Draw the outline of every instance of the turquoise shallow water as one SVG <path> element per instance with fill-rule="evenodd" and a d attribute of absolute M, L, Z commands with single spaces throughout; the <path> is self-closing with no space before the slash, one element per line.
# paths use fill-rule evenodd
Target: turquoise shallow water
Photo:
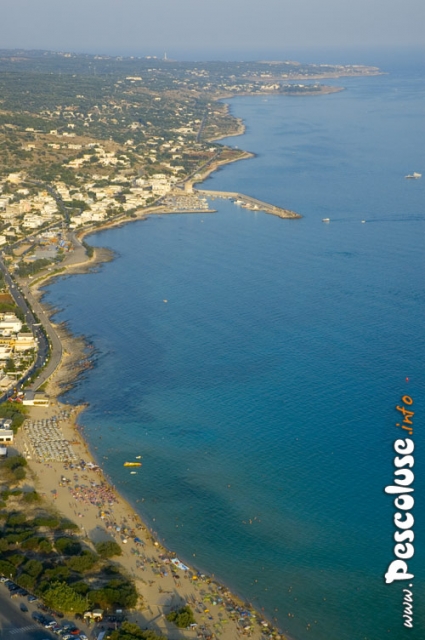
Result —
<path fill-rule="evenodd" d="M 254 159 L 227 166 L 205 183 L 206 188 L 243 192 L 303 213 L 304 219 L 293 222 L 243 210 L 224 200 L 213 201 L 217 214 L 164 216 L 91 236 L 90 243 L 115 249 L 118 258 L 93 274 L 63 278 L 48 289 L 46 300 L 61 310 L 56 319 L 67 320 L 73 332 L 85 334 L 96 346 L 96 365 L 67 397 L 91 403 L 82 418 L 85 435 L 105 471 L 161 537 L 182 558 L 219 577 L 271 617 L 296 640 L 419 639 L 425 637 L 424 407 L 423 370 L 424 340 L 424 224 L 425 180 L 407 181 L 403 176 L 416 170 L 425 174 L 424 78 L 417 66 L 410 75 L 343 80 L 348 91 L 318 98 L 242 98 L 231 100 L 232 111 L 247 123 L 247 134 L 230 142 L 257 153 Z M 384 585 L 383 576 L 393 557 L 393 502 L 382 489 L 393 480 L 393 443 L 397 436 L 395 406 L 405 392 L 414 398 L 416 414 L 415 555 L 409 563 L 414 573 L 415 629 L 403 628 L 401 585 Z M 137 476 L 130 476 L 122 462 L 140 453 L 144 464 Z"/>

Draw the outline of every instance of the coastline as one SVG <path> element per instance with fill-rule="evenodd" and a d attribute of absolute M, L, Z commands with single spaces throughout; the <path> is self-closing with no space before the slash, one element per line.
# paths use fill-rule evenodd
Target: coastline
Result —
<path fill-rule="evenodd" d="M 195 612 L 195 617 L 200 628 L 205 627 L 203 637 L 219 635 L 225 640 L 230 640 L 241 635 L 260 640 L 265 637 L 289 640 L 288 636 L 281 635 L 265 617 L 211 576 L 202 573 L 196 568 L 188 567 L 188 571 L 169 571 L 170 562 L 176 555 L 160 543 L 135 509 L 116 489 L 102 469 L 88 472 L 91 481 L 102 484 L 114 495 L 114 504 L 107 506 L 108 516 L 106 520 L 102 517 L 102 509 L 77 497 L 79 483 L 87 479 L 87 469 L 97 463 L 84 436 L 84 428 L 78 421 L 87 405 L 66 405 L 58 399 L 76 380 L 85 368 L 82 364 L 86 355 L 87 343 L 84 338 L 71 335 L 64 324 L 54 325 L 63 345 L 63 355 L 60 365 L 47 383 L 46 393 L 50 398 L 50 407 L 31 407 L 27 419 L 34 421 L 46 420 L 65 412 L 70 416 L 61 422 L 61 427 L 64 438 L 72 448 L 78 461 L 84 460 L 84 467 L 74 471 L 74 481 L 78 483 L 72 492 L 70 486 L 61 486 L 62 476 L 71 477 L 71 471 L 65 462 L 35 459 L 27 429 L 21 427 L 16 438 L 16 447 L 22 455 L 27 455 L 28 467 L 36 490 L 42 497 L 47 509 L 58 512 L 79 526 L 81 540 L 94 551 L 94 543 L 113 539 L 120 544 L 123 554 L 115 560 L 135 583 L 141 604 L 128 617 L 131 621 L 165 635 L 171 639 L 196 637 L 193 630 L 181 630 L 167 621 L 164 616 L 174 608 L 189 604 Z M 139 555 L 135 555 L 133 544 L 130 538 L 126 541 L 114 531 L 116 523 L 121 529 L 130 524 L 137 529 L 136 534 L 142 541 L 142 563 Z M 236 612 L 238 608 L 249 611 L 251 623 L 242 622 L 238 615 L 228 613 L 229 608 Z M 99 263 L 88 259 L 88 268 Z M 55 314 L 55 309 L 45 309 L 50 314 Z"/>
<path fill-rule="evenodd" d="M 257 611 L 239 595 L 230 592 L 228 588 L 197 568 L 186 565 L 188 570 L 177 576 L 163 575 L 175 554 L 160 543 L 135 509 L 116 489 L 103 470 L 99 469 L 98 473 L 102 483 L 114 494 L 114 505 L 109 510 L 113 519 L 122 527 L 130 521 L 137 525 L 137 536 L 143 540 L 143 549 L 149 561 L 142 570 L 130 544 L 121 540 L 123 553 L 117 562 L 135 583 L 142 605 L 129 616 L 132 622 L 164 634 L 169 638 L 194 638 L 194 630 L 182 630 L 167 622 L 165 615 L 178 606 L 189 604 L 195 611 L 195 616 L 203 637 L 222 637 L 227 640 L 243 635 L 260 640 L 267 638 L 290 640 L 289 636 L 281 634 L 265 616 Z M 102 263 L 114 260 L 114 252 L 104 247 L 93 247 L 92 255 L 88 255 L 83 241 L 92 234 L 136 221 L 145 220 L 151 215 L 179 213 L 158 204 L 94 227 L 88 227 L 75 234 L 74 250 L 55 272 L 42 274 L 33 281 L 26 281 L 30 301 L 32 296 L 41 307 L 61 345 L 60 361 L 43 385 L 52 402 L 48 408 L 31 407 L 28 420 L 47 419 L 62 412 L 68 412 L 70 417 L 62 426 L 65 439 L 74 449 L 78 460 L 97 466 L 95 457 L 84 437 L 84 427 L 77 421 L 88 405 L 65 405 L 58 398 L 75 385 L 80 375 L 91 366 L 91 346 L 85 337 L 72 335 L 65 323 L 55 323 L 52 318 L 58 310 L 50 307 L 43 302 L 44 290 L 56 277 L 88 273 L 97 269 Z M 28 463 L 36 490 L 41 494 L 48 509 L 56 510 L 80 527 L 80 536 L 90 548 L 97 541 L 111 540 L 111 526 L 104 526 L 98 507 L 85 503 L 82 510 L 77 501 L 69 500 L 69 488 L 60 486 L 59 480 L 68 471 L 63 462 L 41 462 L 30 457 Z M 242 151 L 239 157 L 210 163 L 196 179 L 190 179 L 190 188 L 199 192 L 193 185 L 203 181 L 213 172 L 230 163 L 255 157 L 253 153 Z M 17 448 L 22 453 L 31 451 L 26 433 L 21 428 L 16 439 Z M 238 118 L 238 131 L 215 139 L 243 135 L 246 125 Z M 248 611 L 250 623 L 239 615 L 238 610 Z M 212 197 L 231 197 L 235 194 L 217 194 L 209 192 Z M 291 215 L 279 217 L 302 217 L 289 211 Z M 113 530 L 112 537 L 119 542 L 119 538 Z M 163 573 L 157 573 L 162 566 Z"/>
<path fill-rule="evenodd" d="M 101 468 L 98 477 L 114 494 L 116 502 L 110 510 L 116 523 L 122 527 L 130 521 L 138 525 L 137 535 L 143 540 L 143 550 L 150 563 L 141 570 L 131 544 L 122 543 L 123 554 L 116 561 L 134 582 L 143 605 L 129 615 L 129 620 L 138 624 L 143 628 L 147 627 L 171 639 L 195 637 L 194 630 L 180 630 L 166 620 L 165 615 L 174 608 L 188 604 L 193 608 L 199 628 L 205 627 L 205 637 L 221 637 L 226 640 L 244 636 L 260 640 L 266 637 L 284 640 L 290 640 L 289 636 L 280 634 L 270 621 L 263 614 L 258 612 L 239 595 L 230 592 L 228 588 L 197 568 L 188 567 L 188 571 L 180 574 L 179 578 L 157 573 L 159 568 L 167 569 L 169 562 L 176 555 L 160 543 L 135 509 L 115 488 Z M 97 465 L 94 455 L 84 437 L 84 428 L 78 420 L 88 405 L 66 405 L 59 400 L 60 396 L 75 385 L 78 378 L 91 365 L 89 349 L 90 345 L 84 336 L 74 336 L 68 329 L 66 323 L 55 324 L 50 318 L 58 311 L 42 302 L 44 287 L 56 277 L 89 272 L 115 257 L 111 250 L 95 247 L 92 256 L 63 266 L 59 273 L 47 274 L 32 284 L 31 293 L 42 305 L 62 346 L 62 353 L 59 365 L 44 385 L 51 402 L 48 408 L 30 407 L 28 420 L 47 419 L 64 411 L 70 413 L 70 419 L 65 422 L 62 427 L 66 441 L 71 444 L 79 460 Z M 103 527 L 99 508 L 86 503 L 81 510 L 77 501 L 69 501 L 69 488 L 59 486 L 60 477 L 69 473 L 62 462 L 41 462 L 30 457 L 28 464 L 35 488 L 41 495 L 47 508 L 57 511 L 80 527 L 80 537 L 90 548 L 96 542 L 112 539 L 109 527 Z M 94 233 L 139 219 L 146 219 L 146 210 L 142 215 L 92 229 L 86 229 L 80 236 L 80 240 Z M 16 437 L 16 447 L 22 454 L 29 451 L 28 439 L 22 427 Z M 230 607 L 234 612 L 238 609 L 249 611 L 251 624 L 233 614 L 229 616 L 225 611 Z M 115 534 L 112 538 L 119 542 L 119 538 Z M 160 211 L 149 211 L 154 214 Z"/>

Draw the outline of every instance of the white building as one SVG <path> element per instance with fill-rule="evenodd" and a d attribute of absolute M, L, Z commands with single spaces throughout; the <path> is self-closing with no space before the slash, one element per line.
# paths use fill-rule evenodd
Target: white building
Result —
<path fill-rule="evenodd" d="M 4 313 L 0 315 L 0 331 L 5 331 L 11 333 L 17 333 L 21 330 L 22 326 L 22 322 L 12 313 Z"/>
<path fill-rule="evenodd" d="M 21 352 L 33 349 L 37 346 L 34 338 L 32 334 L 28 333 L 20 333 L 16 338 L 14 347 L 16 352 Z"/>
<path fill-rule="evenodd" d="M 0 445 L 3 445 L 8 446 L 13 445 L 14 433 L 12 430 L 6 429 L 0 429 Z"/>

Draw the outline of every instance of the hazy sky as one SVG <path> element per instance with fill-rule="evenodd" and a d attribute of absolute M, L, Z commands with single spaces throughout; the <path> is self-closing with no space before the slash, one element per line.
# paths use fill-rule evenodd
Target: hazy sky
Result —
<path fill-rule="evenodd" d="M 25 48 L 144 55 L 167 51 L 170 57 L 181 51 L 244 51 L 287 50 L 292 47 L 393 46 L 425 46 L 425 0 L 0 0 L 0 48 Z"/>

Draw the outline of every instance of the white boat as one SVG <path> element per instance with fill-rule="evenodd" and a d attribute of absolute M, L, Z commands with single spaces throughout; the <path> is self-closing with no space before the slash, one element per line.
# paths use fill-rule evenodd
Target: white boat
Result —
<path fill-rule="evenodd" d="M 418 179 L 422 177 L 422 175 L 421 173 L 413 172 L 413 174 L 406 175 L 405 178 L 408 179 Z"/>
<path fill-rule="evenodd" d="M 324 218 L 323 217 L 322 222 L 327 223 L 331 222 L 330 221 L 330 218 Z"/>

